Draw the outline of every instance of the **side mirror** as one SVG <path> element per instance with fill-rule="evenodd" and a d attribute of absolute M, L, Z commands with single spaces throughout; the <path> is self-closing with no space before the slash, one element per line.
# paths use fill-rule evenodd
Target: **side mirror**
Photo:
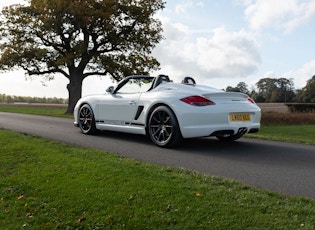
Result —
<path fill-rule="evenodd" d="M 114 92 L 114 88 L 115 87 L 111 86 L 107 88 L 106 91 L 108 93 L 113 94 Z"/>

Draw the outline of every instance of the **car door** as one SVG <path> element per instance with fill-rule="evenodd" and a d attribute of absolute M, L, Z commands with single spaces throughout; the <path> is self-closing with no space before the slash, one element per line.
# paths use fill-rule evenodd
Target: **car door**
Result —
<path fill-rule="evenodd" d="M 139 99 L 140 93 L 132 93 L 130 94 L 112 94 L 104 100 L 100 101 L 99 104 L 99 110 L 101 122 L 105 124 L 118 125 L 124 125 L 133 121 L 137 110 L 138 101 Z"/>
<path fill-rule="evenodd" d="M 152 84 L 152 78 L 135 76 L 128 78 L 118 85 L 115 91 L 114 91 L 105 99 L 99 102 L 99 112 L 100 118 L 102 123 L 106 124 L 119 125 L 127 125 L 133 122 L 137 111 L 140 97 L 142 93 L 148 91 Z"/>

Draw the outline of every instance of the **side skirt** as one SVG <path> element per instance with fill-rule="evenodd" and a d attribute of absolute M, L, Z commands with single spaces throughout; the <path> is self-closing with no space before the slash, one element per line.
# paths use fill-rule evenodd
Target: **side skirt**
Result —
<path fill-rule="evenodd" d="M 122 132 L 136 134 L 146 135 L 146 131 L 144 126 L 135 124 L 131 124 L 131 123 L 124 125 L 107 124 L 101 123 L 96 123 L 96 128 L 100 130 L 104 130 Z"/>

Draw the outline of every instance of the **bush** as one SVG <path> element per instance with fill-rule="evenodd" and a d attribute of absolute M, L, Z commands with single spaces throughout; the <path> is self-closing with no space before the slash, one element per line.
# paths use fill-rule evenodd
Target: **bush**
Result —
<path fill-rule="evenodd" d="M 276 125 L 281 124 L 285 125 L 304 124 L 315 124 L 315 113 L 297 113 L 299 112 L 293 113 L 286 113 L 268 112 L 263 112 L 262 115 L 261 124 L 264 125 Z"/>
<path fill-rule="evenodd" d="M 0 103 L 32 103 L 57 104 L 66 104 L 68 103 L 68 99 L 60 98 L 52 97 L 54 98 L 45 98 L 25 96 L 14 96 L 2 94 L 0 94 Z"/>
<path fill-rule="evenodd" d="M 315 112 L 315 103 L 287 103 L 284 105 L 288 106 L 290 112 L 294 113 L 298 112 L 299 113 L 306 113 Z"/>

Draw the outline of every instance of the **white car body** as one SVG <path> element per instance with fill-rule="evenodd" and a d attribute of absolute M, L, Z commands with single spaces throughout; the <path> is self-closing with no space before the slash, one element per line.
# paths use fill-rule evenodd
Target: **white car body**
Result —
<path fill-rule="evenodd" d="M 81 98 L 77 103 L 74 112 L 74 124 L 80 127 L 83 133 L 90 134 L 90 129 L 86 132 L 84 125 L 89 122 L 93 122 L 93 127 L 97 130 L 106 130 L 147 135 L 150 128 L 149 125 L 152 113 L 158 107 L 165 109 L 167 106 L 167 113 L 173 113 L 176 118 L 172 126 L 172 130 L 179 129 L 179 138 L 190 138 L 210 136 L 215 136 L 222 140 L 235 140 L 247 133 L 257 132 L 260 128 L 261 110 L 246 94 L 234 92 L 227 92 L 209 87 L 195 84 L 174 83 L 165 78 L 158 85 L 152 88 L 157 78 L 142 76 L 131 76 L 123 80 L 117 85 L 116 89 L 110 88 L 107 93 L 100 95 L 92 95 Z M 84 105 L 88 105 L 92 113 L 93 117 L 80 115 L 80 109 Z M 163 135 L 168 132 L 168 124 L 163 125 L 160 121 L 159 132 L 156 128 L 156 131 Z M 170 147 L 172 143 L 161 142 L 152 141 L 162 147 Z M 133 92 L 133 88 L 129 89 L 127 88 L 132 85 L 141 89 Z M 188 98 L 188 104 L 180 99 Z M 199 101 L 194 102 L 195 99 Z M 154 125 L 152 122 L 152 129 Z"/>

